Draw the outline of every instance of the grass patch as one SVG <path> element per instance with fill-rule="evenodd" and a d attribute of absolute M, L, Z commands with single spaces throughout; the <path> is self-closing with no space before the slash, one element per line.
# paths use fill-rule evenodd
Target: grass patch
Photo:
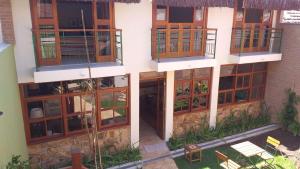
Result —
<path fill-rule="evenodd" d="M 202 161 L 200 162 L 195 162 L 191 164 L 183 157 L 179 157 L 175 159 L 176 164 L 179 169 L 215 169 L 220 168 L 217 160 L 215 156 L 215 150 L 217 150 L 228 156 L 231 159 L 238 163 L 242 166 L 245 167 L 250 166 L 248 160 L 237 152 L 229 147 L 218 147 L 220 148 L 215 148 L 211 149 L 203 150 L 202 155 Z M 297 169 L 292 161 L 281 156 L 276 156 L 274 161 L 273 164 L 274 168 L 279 169 Z M 263 166 L 264 162 L 258 157 L 254 157 L 250 159 L 256 162 L 256 163 L 259 168 Z"/>

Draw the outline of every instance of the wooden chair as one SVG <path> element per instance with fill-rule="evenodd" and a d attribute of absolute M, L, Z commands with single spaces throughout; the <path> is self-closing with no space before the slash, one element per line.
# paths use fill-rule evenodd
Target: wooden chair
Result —
<path fill-rule="evenodd" d="M 270 136 L 268 136 L 266 142 L 265 149 L 266 151 L 260 154 L 257 155 L 262 158 L 268 165 L 272 165 L 272 164 L 274 161 L 274 159 L 278 152 L 278 148 L 280 144 L 280 141 Z"/>
<path fill-rule="evenodd" d="M 225 169 L 240 169 L 241 167 L 240 165 L 230 159 L 225 155 L 218 151 L 215 151 L 216 156 L 218 161 L 218 164 L 220 164 L 220 168 L 221 167 Z"/>

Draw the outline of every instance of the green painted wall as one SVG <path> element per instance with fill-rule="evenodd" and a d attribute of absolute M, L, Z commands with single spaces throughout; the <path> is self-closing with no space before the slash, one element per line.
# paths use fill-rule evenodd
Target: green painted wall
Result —
<path fill-rule="evenodd" d="M 4 113 L 0 118 L 0 169 L 5 168 L 6 164 L 10 160 L 12 155 L 22 155 L 24 159 L 28 158 L 27 155 L 27 148 L 25 138 L 24 128 L 21 108 L 19 91 L 17 83 L 17 78 L 15 64 L 15 60 L 12 46 L 10 46 L 0 52 L 0 111 L 3 111 Z"/>

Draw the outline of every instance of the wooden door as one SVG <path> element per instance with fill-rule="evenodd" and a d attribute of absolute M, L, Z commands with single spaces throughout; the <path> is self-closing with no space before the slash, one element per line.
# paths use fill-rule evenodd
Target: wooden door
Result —
<path fill-rule="evenodd" d="M 157 124 L 156 131 L 159 137 L 163 139 L 164 139 L 165 135 L 164 130 L 165 132 L 165 79 L 158 79 L 157 82 L 158 87 L 157 88 L 157 102 L 158 100 L 157 109 Z"/>

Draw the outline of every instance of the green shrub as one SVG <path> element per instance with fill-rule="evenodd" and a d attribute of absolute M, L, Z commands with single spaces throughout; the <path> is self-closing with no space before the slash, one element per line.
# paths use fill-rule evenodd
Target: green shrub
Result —
<path fill-rule="evenodd" d="M 27 160 L 22 160 L 20 155 L 13 155 L 10 162 L 7 164 L 6 169 L 30 169 L 29 161 Z"/>
<path fill-rule="evenodd" d="M 296 105 L 298 105 L 298 104 L 300 100 L 300 96 L 298 96 L 294 90 L 290 88 L 286 91 L 287 97 L 287 101 L 283 103 L 283 108 L 281 112 L 279 117 L 282 125 L 284 129 L 288 129 L 290 124 L 294 123 L 297 116 L 298 112 Z M 293 126 L 297 126 L 294 124 L 293 124 Z"/>
<path fill-rule="evenodd" d="M 217 124 L 215 128 L 210 128 L 207 121 L 205 117 L 201 119 L 199 129 L 192 129 L 186 132 L 183 136 L 179 137 L 174 136 L 170 138 L 167 144 L 171 150 L 175 150 L 183 147 L 187 144 L 195 144 L 220 138 L 243 132 L 248 130 L 264 126 L 270 123 L 270 117 L 265 110 L 256 117 L 252 116 L 246 109 L 240 113 L 239 117 L 232 112 L 229 116 L 225 117 L 222 121 Z"/>
<path fill-rule="evenodd" d="M 292 122 L 292 123 L 288 125 L 288 131 L 290 132 L 295 136 L 296 136 L 300 135 L 300 124 L 297 122 L 296 121 Z"/>
<path fill-rule="evenodd" d="M 123 164 L 131 162 L 138 161 L 142 159 L 139 149 L 131 146 L 128 146 L 124 148 L 112 153 L 112 152 L 108 151 L 110 150 L 104 149 L 102 152 L 101 158 L 103 167 L 106 168 Z M 90 169 L 94 169 L 94 160 L 87 157 L 84 157 L 83 160 L 83 164 Z"/>

